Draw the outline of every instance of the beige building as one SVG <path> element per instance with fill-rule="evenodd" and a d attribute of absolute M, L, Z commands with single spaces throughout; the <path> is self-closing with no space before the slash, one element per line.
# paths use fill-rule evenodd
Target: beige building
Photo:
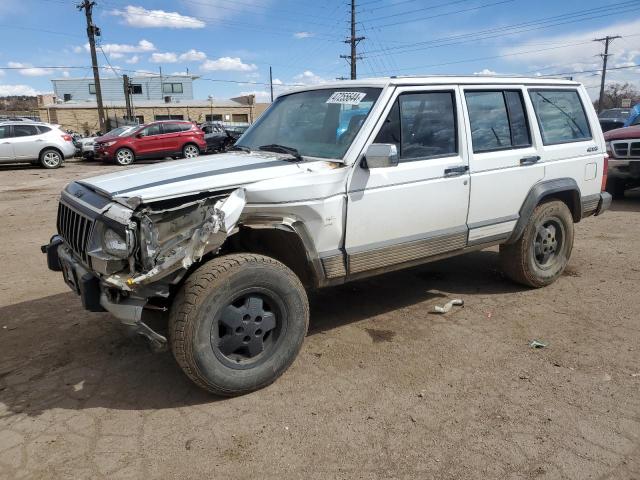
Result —
<path fill-rule="evenodd" d="M 174 119 L 179 120 L 190 120 L 195 122 L 216 121 L 239 123 L 252 123 L 270 105 L 266 103 L 255 103 L 255 96 L 245 96 L 227 100 L 187 100 L 166 103 L 161 101 L 139 101 L 134 103 L 133 112 L 135 119 L 140 123 L 146 123 L 158 120 Z M 91 101 L 78 102 L 52 103 L 39 106 L 40 120 L 51 123 L 60 124 L 62 128 L 82 133 L 92 133 L 99 130 L 97 107 L 96 103 Z M 111 129 L 122 124 L 127 114 L 124 102 L 106 102 L 104 106 L 105 110 L 105 115 L 109 120 Z"/>

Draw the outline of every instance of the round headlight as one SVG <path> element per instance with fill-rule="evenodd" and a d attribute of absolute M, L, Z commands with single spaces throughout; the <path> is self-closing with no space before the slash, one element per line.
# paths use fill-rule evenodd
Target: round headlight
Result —
<path fill-rule="evenodd" d="M 128 248 L 126 240 L 113 230 L 108 228 L 104 230 L 102 242 L 103 244 L 103 249 L 106 253 L 110 254 L 119 258 L 127 258 L 128 254 Z"/>

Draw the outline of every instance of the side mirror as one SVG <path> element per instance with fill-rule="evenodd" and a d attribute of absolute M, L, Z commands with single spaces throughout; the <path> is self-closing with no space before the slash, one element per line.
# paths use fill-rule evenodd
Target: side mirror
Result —
<path fill-rule="evenodd" d="M 134 136 L 137 138 L 143 138 L 144 136 L 144 134 L 143 133 L 139 133 Z"/>
<path fill-rule="evenodd" d="M 365 155 L 365 164 L 366 168 L 383 168 L 397 166 L 399 160 L 396 144 L 371 144 L 367 149 Z"/>

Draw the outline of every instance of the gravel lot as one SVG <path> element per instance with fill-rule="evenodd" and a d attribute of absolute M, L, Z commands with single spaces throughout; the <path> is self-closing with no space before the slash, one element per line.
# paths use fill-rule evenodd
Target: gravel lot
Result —
<path fill-rule="evenodd" d="M 124 337 L 117 321 L 107 314 L 88 314 L 56 273 L 48 271 L 39 248 L 54 233 L 58 192 L 69 180 L 115 170 L 115 166 L 69 161 L 63 169 L 47 171 L 31 167 L 0 167 L 0 236 L 2 267 L 0 282 L 0 479 L 35 478 L 182 478 L 361 478 L 640 479 L 640 192 L 632 192 L 602 217 L 586 219 L 577 226 L 574 251 L 567 272 L 556 284 L 541 290 L 527 290 L 504 280 L 498 272 L 496 250 L 489 250 L 312 294 L 311 330 L 295 365 L 271 387 L 240 398 L 218 400 L 200 391 L 183 376 L 169 354 L 151 354 L 143 342 Z M 464 298 L 465 306 L 443 316 L 429 314 L 432 307 L 451 298 Z M 550 343 L 545 349 L 529 349 L 528 342 L 536 337 Z"/>

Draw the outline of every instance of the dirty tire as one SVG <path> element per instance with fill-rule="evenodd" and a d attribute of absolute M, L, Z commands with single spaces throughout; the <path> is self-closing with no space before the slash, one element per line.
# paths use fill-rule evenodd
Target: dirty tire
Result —
<path fill-rule="evenodd" d="M 62 165 L 64 160 L 63 157 L 59 151 L 55 149 L 47 148 L 41 152 L 40 157 L 40 165 L 47 169 L 53 169 L 58 168 Z"/>
<path fill-rule="evenodd" d="M 551 284 L 562 274 L 568 262 L 572 251 L 574 236 L 574 227 L 572 215 L 565 203 L 561 201 L 555 200 L 540 204 L 535 208 L 521 237 L 515 243 L 500 245 L 500 261 L 502 269 L 506 276 L 518 283 L 528 286 L 538 288 Z M 545 254 L 550 256 L 545 260 Z M 552 247 L 554 250 L 545 250 Z M 549 243 L 543 242 L 548 239 Z"/>
<path fill-rule="evenodd" d="M 192 273 L 180 289 L 172 305 L 169 321 L 169 338 L 174 357 L 187 376 L 200 387 L 212 393 L 223 396 L 234 396 L 244 394 L 264 387 L 276 380 L 294 361 L 301 347 L 308 328 L 309 309 L 306 291 L 297 276 L 287 267 L 273 258 L 249 253 L 221 256 L 211 260 Z M 264 349 L 254 357 L 245 359 L 247 363 L 235 363 L 242 354 L 231 353 L 236 359 L 227 358 L 222 352 L 222 340 L 228 338 L 229 334 L 219 334 L 220 328 L 226 328 L 221 319 L 229 310 L 237 310 L 238 301 L 243 302 L 245 297 L 252 298 L 257 295 L 265 299 L 264 308 L 270 302 L 276 305 L 273 323 L 279 325 L 268 333 L 271 344 L 264 340 Z M 236 332 L 244 325 L 247 329 L 255 327 L 252 320 L 263 321 L 260 316 L 247 320 L 251 316 L 245 314 L 238 325 L 231 330 Z M 250 331 L 251 339 L 260 330 Z"/>
<path fill-rule="evenodd" d="M 122 148 L 117 150 L 114 157 L 116 163 L 121 166 L 127 166 L 132 164 L 135 160 L 135 154 L 131 149 L 127 148 Z"/>

